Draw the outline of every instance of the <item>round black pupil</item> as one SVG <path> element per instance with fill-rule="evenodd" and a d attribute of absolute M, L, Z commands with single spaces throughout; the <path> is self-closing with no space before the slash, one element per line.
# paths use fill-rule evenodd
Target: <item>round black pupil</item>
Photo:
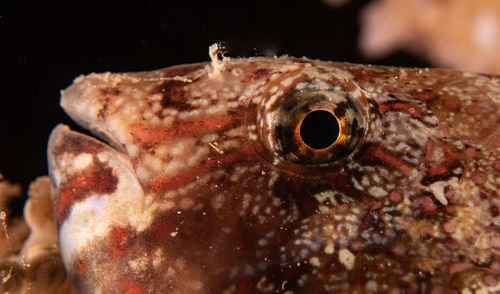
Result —
<path fill-rule="evenodd" d="M 304 143 L 311 148 L 318 149 L 323 149 L 332 145 L 337 139 L 339 135 L 339 124 L 333 113 L 323 110 L 317 110 L 311 112 L 305 116 L 300 127 L 300 135 Z"/>

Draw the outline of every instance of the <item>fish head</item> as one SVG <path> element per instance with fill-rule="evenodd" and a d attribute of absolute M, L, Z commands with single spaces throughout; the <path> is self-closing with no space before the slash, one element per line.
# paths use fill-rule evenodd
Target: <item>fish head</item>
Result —
<path fill-rule="evenodd" d="M 73 131 L 61 124 L 53 130 L 48 148 L 54 215 L 57 223 L 62 257 L 75 293 L 103 292 L 108 293 L 265 293 L 280 292 L 307 293 L 391 290 L 460 289 L 490 285 L 497 277 L 491 267 L 500 268 L 497 252 L 500 238 L 496 225 L 499 179 L 499 78 L 442 70 L 425 70 L 356 65 L 284 57 L 233 59 L 218 67 L 208 63 L 180 66 L 149 72 L 117 74 L 93 74 L 79 78 L 62 93 L 61 105 L 71 118 L 105 141 Z"/>

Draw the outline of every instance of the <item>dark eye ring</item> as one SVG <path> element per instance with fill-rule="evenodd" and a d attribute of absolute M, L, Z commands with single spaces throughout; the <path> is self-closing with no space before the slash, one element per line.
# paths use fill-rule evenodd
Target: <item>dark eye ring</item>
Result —
<path fill-rule="evenodd" d="M 282 99 L 280 108 L 273 117 L 273 121 L 268 124 L 269 128 L 267 131 L 273 134 L 267 137 L 274 139 L 266 143 L 273 155 L 278 157 L 284 162 L 303 165 L 317 165 L 334 166 L 342 164 L 348 157 L 353 155 L 364 138 L 367 130 L 366 112 L 360 103 L 346 92 L 340 89 L 330 90 L 319 90 L 303 89 L 294 91 Z"/>

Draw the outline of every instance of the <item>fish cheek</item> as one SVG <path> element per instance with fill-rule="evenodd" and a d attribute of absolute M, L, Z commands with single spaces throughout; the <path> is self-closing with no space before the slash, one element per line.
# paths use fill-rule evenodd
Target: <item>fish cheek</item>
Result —
<path fill-rule="evenodd" d="M 134 233 L 149 225 L 150 218 L 144 211 L 144 194 L 140 184 L 132 171 L 132 165 L 125 157 L 109 146 L 91 137 L 70 131 L 68 127 L 60 125 L 56 127 L 50 137 L 48 150 L 52 200 L 55 208 L 55 217 L 58 225 L 61 254 L 73 287 L 82 287 L 74 292 L 80 292 L 84 289 L 93 289 L 92 281 L 98 277 L 106 280 L 107 285 L 117 284 L 114 280 L 122 274 L 116 265 L 120 264 L 120 257 L 126 250 Z M 108 273 L 103 276 L 104 269 Z"/>

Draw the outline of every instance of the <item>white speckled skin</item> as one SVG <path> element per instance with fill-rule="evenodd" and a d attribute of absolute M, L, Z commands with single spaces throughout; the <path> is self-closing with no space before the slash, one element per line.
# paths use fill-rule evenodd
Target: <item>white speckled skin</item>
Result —
<path fill-rule="evenodd" d="M 433 291 L 452 293 L 469 289 L 499 290 L 500 266 L 499 200 L 500 176 L 500 78 L 436 69 L 407 69 L 337 63 L 283 57 L 270 58 L 233 59 L 216 68 L 209 64 L 186 65 L 150 72 L 119 74 L 94 74 L 77 78 L 74 84 L 63 92 L 61 105 L 72 118 L 111 145 L 60 126 L 54 130 L 49 143 L 49 160 L 55 211 L 63 259 L 75 293 L 413 293 Z M 305 145 L 297 131 L 305 115 L 318 109 L 329 111 L 339 121 L 340 135 L 332 146 L 319 150 Z"/>

